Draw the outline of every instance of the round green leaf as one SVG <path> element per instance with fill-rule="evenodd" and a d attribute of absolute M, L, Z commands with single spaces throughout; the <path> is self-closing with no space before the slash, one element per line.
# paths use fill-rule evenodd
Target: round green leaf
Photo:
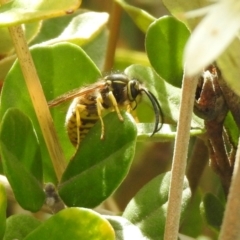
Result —
<path fill-rule="evenodd" d="M 81 2 L 81 1 L 77 0 L 61 1 L 45 1 L 37 0 L 33 1 L 19 0 L 15 0 L 2 5 L 0 8 L 0 26 L 7 26 L 16 25 L 27 22 L 39 20 L 52 17 L 60 16 L 65 14 L 78 8 Z"/>
<path fill-rule="evenodd" d="M 7 27 L 2 27 L 0 30 L 1 41 L 0 48 L 0 54 L 1 58 L 0 63 L 0 78 L 1 80 L 5 79 L 5 78 L 13 63 L 16 59 L 17 57 L 15 53 L 14 48 L 11 37 L 9 31 Z M 36 23 L 26 24 L 24 26 L 24 32 L 27 42 L 30 42 L 36 35 L 39 31 L 41 24 L 41 22 L 34 22 Z"/>
<path fill-rule="evenodd" d="M 101 75 L 101 73 L 92 61 L 81 48 L 69 43 L 64 43 L 51 46 L 40 47 L 39 46 L 31 50 L 31 53 L 45 94 L 48 101 L 49 101 L 66 92 L 84 85 L 95 82 Z M 40 145 L 43 162 L 44 177 L 46 182 L 56 182 L 56 177 L 52 165 L 40 128 L 38 121 L 36 117 L 24 79 L 18 62 L 16 62 L 7 77 L 4 83 L 1 96 L 0 117 L 2 118 L 5 113 L 9 108 L 14 107 L 19 109 L 28 116 L 31 120 L 38 137 Z M 65 117 L 67 110 L 67 106 L 62 105 L 51 109 L 52 114 L 55 126 L 65 154 L 67 158 L 71 157 L 75 150 L 70 143 L 64 128 Z"/>
<path fill-rule="evenodd" d="M 19 214 L 18 215 L 14 215 L 10 216 L 7 220 L 6 231 L 3 240 L 11 240 L 16 239 L 21 240 L 25 237 L 41 224 L 41 222 L 35 218 L 31 216 L 27 215 Z"/>
<path fill-rule="evenodd" d="M 93 61 L 99 69 L 103 69 L 106 57 L 107 46 L 108 38 L 108 29 L 106 28 L 104 28 L 102 32 L 95 38 L 93 40 L 82 46 L 83 49 Z"/>
<path fill-rule="evenodd" d="M 6 223 L 6 219 L 7 203 L 7 198 L 5 188 L 0 182 L 0 224 L 1 222 L 0 227 L 0 240 L 1 238 L 2 240 L 5 233 Z"/>
<path fill-rule="evenodd" d="M 39 143 L 38 143 L 36 135 L 31 122 L 29 118 L 22 112 L 15 108 L 11 108 L 6 111 L 2 121 L 0 132 L 0 139 L 3 144 L 10 150 L 13 155 L 15 155 L 28 171 L 35 177 L 37 181 L 42 182 L 42 160 Z"/>
<path fill-rule="evenodd" d="M 15 60 L 16 60 L 16 56 L 12 55 L 13 56 L 6 57 L 0 61 L 0 79 L 5 79 L 7 74 L 8 74 L 9 70 L 12 66 Z"/>
<path fill-rule="evenodd" d="M 157 20 L 151 24 L 147 32 L 145 45 L 148 56 L 151 64 L 157 73 L 164 79 L 168 82 L 177 87 L 181 87 L 182 78 L 183 74 L 183 65 L 182 61 L 183 51 L 185 45 L 190 35 L 189 31 L 183 23 L 170 16 L 166 16 Z"/>
<path fill-rule="evenodd" d="M 91 208 L 97 206 L 111 194 L 119 185 L 121 183 L 128 172 L 135 152 L 136 128 L 132 118 L 129 114 L 122 112 L 122 115 L 124 120 L 122 123 L 114 111 L 103 118 L 105 126 L 105 136 L 104 140 L 100 140 L 101 132 L 101 126 L 100 121 L 97 122 L 87 135 L 80 145 L 77 152 L 74 157 L 70 162 L 62 178 L 59 188 L 59 193 L 63 201 L 69 206 L 82 206 Z"/>
<path fill-rule="evenodd" d="M 224 211 L 225 208 L 223 204 L 217 197 L 210 193 L 207 193 L 204 197 L 202 206 L 201 207 L 202 213 L 204 217 L 208 224 L 218 231 L 220 231 L 220 229 L 222 222 Z"/>
<path fill-rule="evenodd" d="M 86 12 L 82 12 L 84 13 L 79 14 L 73 18 L 72 19 L 70 23 L 63 30 L 60 35 L 55 38 L 45 42 L 42 44 L 48 45 L 54 43 L 56 43 L 66 41 L 74 43 L 80 46 L 87 43 L 96 37 L 103 29 L 105 27 L 108 20 L 108 14 L 106 13 Z"/>
<path fill-rule="evenodd" d="M 45 199 L 45 195 L 42 188 L 42 162 L 40 148 L 32 125 L 28 117 L 18 110 L 16 109 L 9 109 L 4 116 L 2 120 L 0 136 L 0 146 L 4 172 L 12 188 L 16 198 L 19 203 L 23 208 L 34 212 L 39 210 L 42 206 Z"/>
<path fill-rule="evenodd" d="M 167 206 L 168 204 L 168 193 L 170 181 L 171 174 L 170 172 L 163 174 L 156 177 L 144 186 L 135 196 L 130 202 L 127 206 L 123 214 L 123 217 L 127 218 L 130 222 L 139 227 L 143 235 L 149 239 L 162 239 L 163 237 L 166 217 Z M 190 188 L 186 179 L 184 181 L 182 204 L 181 216 L 183 216 L 191 196 Z"/>
<path fill-rule="evenodd" d="M 15 196 L 19 204 L 25 209 L 34 212 L 38 211 L 43 205 L 45 199 L 45 195 L 39 183 L 33 175 L 28 171 L 26 169 L 16 156 L 14 156 L 8 148 L 1 142 L 1 154 L 3 161 L 4 172 L 6 175 L 13 190 Z"/>
<path fill-rule="evenodd" d="M 0 34 L 1 38 L 0 51 L 1 56 L 3 56 L 9 54 L 10 51 L 13 51 L 14 46 L 13 45 L 10 33 L 9 32 L 8 28 L 4 27 L 0 28 Z M 24 25 L 24 32 L 27 42 L 31 41 L 36 35 L 38 33 L 41 26 L 41 22 L 35 22 L 37 23 L 33 23 Z M 16 54 L 15 57 L 16 59 Z M 2 57 L 1 58 L 2 60 Z"/>
<path fill-rule="evenodd" d="M 7 55 L 12 49 L 13 51 L 13 45 L 12 41 L 8 28 L 1 27 L 3 28 L 0 28 L 1 41 L 0 48 L 0 52 L 1 56 Z"/>
<path fill-rule="evenodd" d="M 144 52 L 136 51 L 128 49 L 123 49 L 118 48 L 117 50 L 116 48 L 115 57 L 114 68 L 117 69 L 124 69 L 126 68 L 130 65 L 134 63 L 136 64 L 140 64 L 146 66 L 150 66 L 150 64 L 147 56 Z"/>
<path fill-rule="evenodd" d="M 132 6 L 128 4 L 122 0 L 115 0 L 129 15 L 135 23 L 139 28 L 140 29 L 144 32 L 146 32 L 149 26 L 155 19 L 155 18 L 148 13 L 142 9 Z"/>
<path fill-rule="evenodd" d="M 96 64 L 101 70 L 104 64 L 107 42 L 108 36 L 108 32 L 106 26 L 106 22 L 109 16 L 104 13 L 90 12 L 86 12 L 86 10 L 79 9 L 72 14 L 63 16 L 60 18 L 56 18 L 48 19 L 43 22 L 41 30 L 39 34 L 30 45 L 39 44 L 52 44 L 57 41 L 64 41 L 73 42 L 79 46 L 83 47 L 84 50 Z M 65 29 L 68 29 L 68 34 L 66 34 Z M 87 28 L 88 37 L 86 37 L 86 30 Z M 65 37 L 62 36 L 65 35 Z M 1 77 L 1 71 L 0 74 Z"/>
<path fill-rule="evenodd" d="M 196 190 L 198 191 L 195 191 L 191 199 L 191 203 L 188 206 L 185 212 L 183 220 L 181 223 L 181 228 L 180 232 L 183 234 L 184 234 L 195 239 L 197 239 L 198 236 L 202 234 L 202 230 L 204 226 L 203 220 L 201 215 L 200 212 L 199 206 L 202 200 L 202 191 L 199 189 Z"/>
<path fill-rule="evenodd" d="M 47 220 L 39 227 L 25 238 L 23 240 L 35 240 L 50 239 L 67 240 L 65 239 L 77 240 L 81 239 L 82 240 L 114 240 L 115 238 L 114 232 L 110 224 L 103 218 L 97 213 L 89 209 L 77 208 L 69 208 L 61 211 Z"/>

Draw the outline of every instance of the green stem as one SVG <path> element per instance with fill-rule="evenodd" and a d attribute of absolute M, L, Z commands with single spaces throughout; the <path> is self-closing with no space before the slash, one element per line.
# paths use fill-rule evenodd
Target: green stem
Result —
<path fill-rule="evenodd" d="M 110 17 L 109 36 L 107 50 L 104 68 L 103 71 L 105 72 L 111 70 L 113 66 L 115 53 L 116 45 L 117 45 L 118 35 L 120 27 L 121 13 L 122 11 L 120 6 L 113 0 L 112 7 L 111 15 Z"/>
<path fill-rule="evenodd" d="M 22 71 L 33 105 L 45 140 L 48 149 L 55 171 L 58 181 L 60 180 L 66 166 L 66 162 L 64 158 L 64 155 L 57 137 L 56 131 L 55 131 L 52 118 L 40 83 L 31 55 L 29 51 L 27 43 L 25 39 L 23 31 L 21 26 L 15 26 L 13 27 L 9 27 L 9 31 L 13 41 L 18 58 Z"/>
<path fill-rule="evenodd" d="M 239 239 L 240 237 L 239 219 L 240 213 L 240 197 L 239 199 L 240 193 L 239 183 L 240 181 L 240 167 L 239 162 L 240 164 L 240 140 L 239 138 L 238 148 L 237 152 L 236 157 L 233 174 L 232 176 L 232 180 L 228 196 L 225 213 L 224 212 L 224 217 L 220 233 L 219 240 L 232 240 Z"/>
<path fill-rule="evenodd" d="M 190 129 L 196 88 L 198 81 L 197 77 L 193 78 L 188 77 L 184 75 L 180 107 L 180 113 L 174 150 L 173 162 L 172 167 L 172 172 L 170 186 L 168 205 L 166 221 L 165 229 L 164 240 L 174 240 L 178 239 L 178 234 L 180 218 L 181 207 L 183 184 L 186 166 L 186 162 L 188 150 L 188 146 L 190 135 Z"/>

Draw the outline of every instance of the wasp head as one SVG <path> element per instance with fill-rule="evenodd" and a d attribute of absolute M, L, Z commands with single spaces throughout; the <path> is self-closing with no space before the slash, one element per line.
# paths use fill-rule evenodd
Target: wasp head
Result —
<path fill-rule="evenodd" d="M 163 121 L 163 114 L 159 103 L 157 99 L 147 88 L 143 87 L 141 83 L 138 80 L 134 79 L 130 79 L 127 86 L 128 92 L 128 97 L 130 101 L 136 101 L 136 99 L 138 95 L 143 93 L 144 92 L 146 94 L 150 101 L 154 110 L 155 118 L 155 125 L 151 136 L 153 136 L 156 132 L 160 130 L 162 126 L 162 122 L 160 125 L 160 120 Z M 137 104 L 136 105 L 137 107 Z"/>
<path fill-rule="evenodd" d="M 105 80 L 111 88 L 111 92 L 112 91 L 117 102 L 120 103 L 124 100 L 124 101 L 127 100 L 131 102 L 135 102 L 136 104 L 134 108 L 134 110 L 137 106 L 137 97 L 143 93 L 143 92 L 146 94 L 150 101 L 152 105 L 154 111 L 155 117 L 155 125 L 151 136 L 161 129 L 163 123 L 159 124 L 161 119 L 162 123 L 163 120 L 163 114 L 159 103 L 157 99 L 147 88 L 143 87 L 143 86 L 139 80 L 135 79 L 129 79 L 128 75 L 117 73 L 116 73 L 105 77 Z"/>

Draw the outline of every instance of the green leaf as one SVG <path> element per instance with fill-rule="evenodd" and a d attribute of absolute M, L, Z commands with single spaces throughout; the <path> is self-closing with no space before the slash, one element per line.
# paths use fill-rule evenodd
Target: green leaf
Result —
<path fill-rule="evenodd" d="M 10 150 L 12 154 L 18 158 L 19 160 L 26 168 L 35 177 L 37 181 L 42 182 L 42 161 L 41 154 L 38 141 L 37 142 L 37 137 L 30 120 L 27 116 L 17 109 L 15 108 L 9 108 L 6 112 L 2 120 L 0 132 L 0 139 L 3 144 Z"/>
<path fill-rule="evenodd" d="M 115 232 L 116 236 L 116 240 L 131 240 L 135 239 L 138 240 L 142 240 L 146 239 L 142 234 L 139 228 L 132 224 L 131 222 L 124 218 L 119 216 L 105 216 L 105 217 L 109 222 L 112 226 Z"/>
<path fill-rule="evenodd" d="M 45 195 L 42 188 L 42 165 L 40 149 L 35 133 L 29 118 L 17 109 L 9 109 L 4 116 L 2 120 L 0 136 L 1 155 L 2 157 L 4 172 L 12 188 L 16 198 L 19 203 L 23 208 L 34 212 L 39 210 L 42 206 L 45 199 Z"/>
<path fill-rule="evenodd" d="M 0 43 L 0 54 L 1 58 L 0 63 L 0 78 L 1 80 L 5 79 L 6 76 L 13 63 L 16 59 L 16 54 L 15 54 L 13 45 L 12 40 L 10 36 L 8 28 L 4 27 L 3 27 L 1 28 L 0 29 L 0 34 L 1 38 Z M 32 23 L 26 24 L 24 26 L 24 31 L 25 37 L 28 43 L 35 37 L 39 30 L 41 25 L 41 21 L 36 23 Z"/>
<path fill-rule="evenodd" d="M 29 23 L 24 25 L 25 37 L 28 43 L 30 42 L 36 37 L 40 30 L 42 25 L 42 21 L 37 21 L 39 22 Z"/>
<path fill-rule="evenodd" d="M 222 222 L 224 212 L 225 208 L 223 204 L 217 197 L 210 193 L 207 193 L 204 197 L 203 201 L 201 206 L 202 214 L 204 218 L 210 226 L 212 226 L 215 230 L 220 231 L 220 229 Z"/>
<path fill-rule="evenodd" d="M 42 44 L 47 45 L 60 42 L 67 41 L 76 44 L 80 46 L 89 42 L 97 36 L 103 29 L 105 27 L 108 20 L 108 14 L 106 13 L 88 12 L 84 12 L 74 17 L 69 24 L 63 31 L 60 35 L 55 38 L 48 41 L 42 43 Z"/>
<path fill-rule="evenodd" d="M 183 23 L 170 16 L 166 16 L 157 20 L 151 24 L 147 32 L 145 45 L 148 56 L 151 64 L 157 73 L 164 79 L 168 82 L 177 87 L 181 87 L 182 78 L 183 74 L 183 65 L 182 60 L 184 47 L 190 35 L 189 31 Z"/>
<path fill-rule="evenodd" d="M 92 41 L 88 42 L 82 46 L 83 49 L 97 66 L 99 69 L 103 69 L 104 67 L 106 55 L 108 38 L 109 33 L 107 28 L 104 28 L 102 32 L 95 38 Z"/>
<path fill-rule="evenodd" d="M 15 196 L 19 204 L 25 209 L 34 212 L 38 211 L 43 205 L 45 199 L 45 195 L 39 183 L 31 173 L 29 173 L 16 157 L 12 154 L 10 150 L 9 151 L 3 143 L 1 145 L 1 155 L 3 159 L 3 163 L 4 171 L 8 179 L 13 190 Z"/>
<path fill-rule="evenodd" d="M 39 227 L 25 238 L 23 240 L 35 240 L 50 239 L 67 240 L 65 239 L 77 240 L 81 239 L 82 240 L 115 240 L 114 232 L 110 224 L 103 218 L 98 214 L 90 209 L 76 208 L 69 208 L 61 211 L 55 215 L 51 217 L 46 221 Z"/>
<path fill-rule="evenodd" d="M 0 26 L 6 26 L 17 25 L 23 23 L 54 17 L 60 16 L 65 14 L 70 13 L 77 9 L 80 5 L 81 1 L 76 0 L 62 1 L 45 1 L 37 0 L 33 1 L 29 0 L 30 1 L 22 0 L 15 0 L 2 5 L 0 8 Z"/>
<path fill-rule="evenodd" d="M 1 41 L 0 48 L 0 52 L 1 56 L 3 56 L 11 51 L 13 51 L 13 46 L 12 39 L 9 32 L 8 28 L 4 27 L 1 27 L 0 30 Z M 27 42 L 31 41 L 38 32 L 41 25 L 41 22 L 36 22 L 38 23 L 33 23 L 25 24 L 24 27 L 24 32 Z"/>
<path fill-rule="evenodd" d="M 167 8 L 172 15 L 181 21 L 185 21 L 190 28 L 190 29 L 194 29 L 201 19 L 199 18 L 190 18 L 186 19 L 183 14 L 186 12 L 203 8 L 208 5 L 209 5 L 210 2 L 205 0 L 192 1 L 178 0 L 179 1 L 173 0 L 163 0 L 163 3 L 166 8 L 167 6 Z"/>
<path fill-rule="evenodd" d="M 137 79 L 143 83 L 147 89 L 153 93 L 159 101 L 163 114 L 163 121 L 172 125 L 176 125 L 178 121 L 181 92 L 181 89 L 175 87 L 171 85 L 158 76 L 152 68 L 135 64 L 129 67 L 124 72 L 130 77 Z M 154 116 L 152 105 L 149 109 L 149 101 L 145 96 L 142 101 L 139 105 L 137 109 L 138 117 L 141 123 L 146 122 L 153 122 Z M 166 126 L 166 128 L 159 132 L 161 135 L 156 134 L 152 137 L 164 141 L 171 136 L 175 135 L 176 128 L 171 126 Z M 194 113 L 191 124 L 191 128 L 197 128 L 204 129 L 203 119 L 198 118 Z M 193 130 L 193 134 L 202 134 L 203 132 L 198 129 Z M 148 105 L 144 105 L 145 102 Z"/>
<path fill-rule="evenodd" d="M 6 221 L 6 216 L 7 212 L 6 214 L 7 208 L 7 199 L 5 187 L 0 183 L 0 224 L 1 222 L 0 227 L 0 239 L 3 239 L 4 233 L 5 235 Z"/>
<path fill-rule="evenodd" d="M 139 227 L 143 235 L 149 239 L 163 239 L 164 230 L 166 214 L 168 203 L 168 193 L 171 173 L 169 171 L 168 173 L 162 174 L 156 177 L 144 186 L 135 196 L 130 202 L 127 206 L 123 214 L 123 216 L 135 225 Z M 191 195 L 187 180 L 185 179 L 184 183 L 182 204 L 181 211 L 181 217 L 182 217 L 189 201 Z"/>
<path fill-rule="evenodd" d="M 239 71 L 240 65 L 240 54 L 238 50 L 240 46 L 240 41 L 237 37 L 230 45 L 224 52 L 217 60 L 217 64 L 220 69 L 224 79 L 227 83 L 228 87 L 229 86 L 239 97 L 240 95 L 239 79 L 240 75 Z"/>
<path fill-rule="evenodd" d="M 136 130 L 134 121 L 130 115 L 124 112 L 122 114 L 124 121 L 120 122 L 119 118 L 115 112 L 109 114 L 103 118 L 105 126 L 105 139 L 100 141 L 101 131 L 101 126 L 100 121 L 97 122 L 87 135 L 80 145 L 73 159 L 72 159 L 63 175 L 59 189 L 60 198 L 69 206 L 82 206 L 91 208 L 96 206 L 112 194 L 115 189 L 119 186 L 128 172 L 135 152 Z"/>
<path fill-rule="evenodd" d="M 41 223 L 40 221 L 33 217 L 28 215 L 18 214 L 19 215 L 14 215 L 10 216 L 7 220 L 6 232 L 3 240 L 11 240 L 16 239 L 21 240 L 25 237 L 40 225 Z"/>
<path fill-rule="evenodd" d="M 39 44 L 45 42 L 46 42 L 51 39 L 57 38 L 64 30 L 69 25 L 73 18 L 74 18 L 83 12 L 81 11 L 83 10 L 79 9 L 74 12 L 74 13 L 66 15 L 60 16 L 62 17 L 46 19 L 42 21 L 42 25 L 41 29 L 39 33 L 36 37 L 31 43 L 31 45 Z"/>
<path fill-rule="evenodd" d="M 124 69 L 133 64 L 138 64 L 146 66 L 150 66 L 147 56 L 144 52 L 136 51 L 129 49 L 117 48 L 115 53 L 114 66 L 115 69 Z"/>
<path fill-rule="evenodd" d="M 0 28 L 1 41 L 0 48 L 0 52 L 2 56 L 3 54 L 3 56 L 13 49 L 13 46 L 11 38 L 9 32 L 8 28 Z"/>
<path fill-rule="evenodd" d="M 94 82 L 101 76 L 100 72 L 83 50 L 75 45 L 67 43 L 63 43 L 50 46 L 35 47 L 31 52 L 44 92 L 48 101 L 53 99 L 62 94 L 68 91 Z M 56 177 L 52 165 L 40 128 L 34 109 L 32 105 L 28 91 L 18 62 L 16 62 L 7 77 L 4 83 L 1 96 L 0 117 L 2 118 L 7 110 L 12 107 L 18 108 L 30 118 L 38 136 L 43 162 L 44 178 L 45 182 L 56 182 Z M 69 140 L 65 131 L 64 125 L 67 109 L 62 105 L 51 110 L 55 126 L 65 154 L 67 158 L 70 158 L 73 154 L 75 150 Z"/>
<path fill-rule="evenodd" d="M 163 125 L 160 131 L 154 134 L 153 136 L 149 137 L 151 135 L 153 127 L 154 124 L 150 123 L 137 123 L 138 134 L 137 137 L 137 142 L 146 142 L 146 140 L 153 142 L 166 142 L 175 140 L 176 135 L 177 131 L 176 132 L 177 128 L 176 125 L 167 124 L 163 124 Z M 199 136 L 205 133 L 205 130 L 203 129 L 191 129 L 190 132 L 190 136 Z"/>
<path fill-rule="evenodd" d="M 60 18 L 56 18 L 48 19 L 44 21 L 40 32 L 38 36 L 34 40 L 30 45 L 39 44 L 52 44 L 52 42 L 61 41 L 60 38 L 66 30 L 64 30 L 68 28 L 69 34 L 65 36 L 62 40 L 71 42 L 72 40 L 76 44 L 83 47 L 84 50 L 96 64 L 100 70 L 102 69 L 104 64 L 106 49 L 108 36 L 108 32 L 106 26 L 106 21 L 108 17 L 106 13 L 91 12 L 87 12 L 84 10 L 79 9 L 72 14 L 63 16 Z M 89 36 L 90 37 L 86 38 L 86 29 Z"/>
<path fill-rule="evenodd" d="M 216 239 L 218 238 L 214 238 L 206 236 L 199 236 L 195 239 L 198 240 L 211 240 Z M 184 237 L 183 240 L 185 240 Z M 188 240 L 188 239 L 187 238 L 187 240 Z M 190 238 L 190 240 L 191 240 L 191 239 Z"/>
<path fill-rule="evenodd" d="M 229 141 L 230 139 L 231 144 L 233 144 L 234 148 L 236 148 L 237 149 L 239 137 L 239 129 L 234 120 L 233 116 L 232 116 L 231 112 L 228 112 L 228 113 L 224 121 L 224 127 L 228 135 Z"/>
<path fill-rule="evenodd" d="M 199 190 L 195 191 L 190 203 L 188 206 L 184 215 L 184 217 L 180 227 L 180 232 L 185 235 L 193 237 L 194 239 L 198 237 L 202 232 L 203 227 L 203 222 L 202 217 L 200 213 L 200 209 L 199 207 L 202 200 L 202 195 L 200 190 L 198 189 Z"/>
<path fill-rule="evenodd" d="M 115 0 L 129 15 L 135 23 L 139 28 L 141 30 L 145 33 L 147 30 L 150 24 L 156 20 L 154 17 L 145 11 L 141 9 L 130 5 L 125 2 L 126 1 L 120 0 Z"/>
<path fill-rule="evenodd" d="M 3 58 L 4 59 L 0 60 L 0 79 L 3 79 L 1 80 L 5 79 L 7 74 L 8 74 L 9 70 L 12 66 L 15 60 L 16 60 L 16 56 L 15 55 L 11 55 L 11 56 Z"/>

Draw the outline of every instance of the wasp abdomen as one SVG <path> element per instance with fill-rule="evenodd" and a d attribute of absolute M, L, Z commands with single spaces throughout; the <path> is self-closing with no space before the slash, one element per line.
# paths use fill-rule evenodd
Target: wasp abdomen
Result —
<path fill-rule="evenodd" d="M 96 102 L 95 100 L 89 101 L 89 99 L 88 99 L 80 97 L 79 98 L 75 98 L 69 108 L 66 119 L 66 127 L 69 138 L 71 142 L 74 146 L 77 146 L 86 135 L 93 126 L 99 119 L 99 118 L 96 107 Z"/>

